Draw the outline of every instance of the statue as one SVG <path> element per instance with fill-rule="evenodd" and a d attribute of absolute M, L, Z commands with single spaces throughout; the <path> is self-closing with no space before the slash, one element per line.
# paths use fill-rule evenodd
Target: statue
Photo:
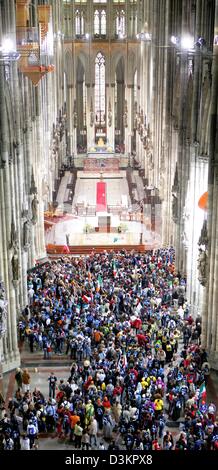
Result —
<path fill-rule="evenodd" d="M 74 128 L 76 128 L 78 124 L 77 116 L 77 112 L 75 111 L 74 110 L 73 116 Z"/>
<path fill-rule="evenodd" d="M 153 160 L 153 156 L 151 151 L 148 151 L 147 154 L 148 164 L 148 168 L 151 172 L 153 170 L 154 166 Z"/>
<path fill-rule="evenodd" d="M 112 114 L 110 110 L 108 113 L 108 126 L 111 127 L 112 125 Z"/>
<path fill-rule="evenodd" d="M 111 127 L 112 125 L 112 114 L 111 105 L 111 101 L 109 100 L 108 115 L 108 126 Z"/>
<path fill-rule="evenodd" d="M 104 145 L 104 141 L 102 137 L 101 136 L 98 140 L 97 146 L 99 147 L 103 147 Z"/>
<path fill-rule="evenodd" d="M 204 250 L 200 248 L 199 250 L 199 254 L 197 262 L 197 266 L 199 274 L 198 278 L 200 283 L 204 286 L 206 285 L 207 277 L 207 252 Z"/>
<path fill-rule="evenodd" d="M 123 120 L 124 118 L 124 127 L 127 128 L 128 126 L 128 122 L 127 118 L 128 118 L 127 112 L 125 112 L 124 115 Z"/>
<path fill-rule="evenodd" d="M 176 164 L 175 173 L 174 177 L 174 181 L 172 189 L 172 193 L 173 192 L 177 194 L 179 190 L 179 184 L 178 171 L 177 162 Z"/>
<path fill-rule="evenodd" d="M 186 207 L 185 207 L 183 215 L 184 224 L 184 228 L 182 236 L 182 240 L 185 247 L 189 247 L 188 246 L 189 239 L 188 234 L 190 215 L 188 212 Z"/>
<path fill-rule="evenodd" d="M 204 220 L 203 225 L 201 231 L 201 232 L 198 243 L 199 246 L 203 245 L 203 246 L 207 247 L 208 243 L 208 239 L 207 224 L 207 220 Z"/>
<path fill-rule="evenodd" d="M 15 229 L 15 226 L 14 221 L 12 218 L 11 227 L 11 238 L 9 246 L 9 249 L 15 248 L 14 247 L 17 243 L 18 239 L 17 232 Z"/>
<path fill-rule="evenodd" d="M 94 123 L 94 118 L 93 103 L 92 99 L 91 97 L 90 112 L 90 126 L 93 127 Z"/>
<path fill-rule="evenodd" d="M 127 104 L 127 100 L 125 100 L 124 110 L 123 121 L 124 127 L 127 128 L 128 126 L 128 111 Z"/>
<path fill-rule="evenodd" d="M 172 209 L 172 217 L 174 222 L 177 223 L 178 219 L 178 197 L 173 194 Z"/>
<path fill-rule="evenodd" d="M 7 303 L 5 293 L 5 288 L 0 276 L 0 339 L 6 333 L 7 329 Z"/>
<path fill-rule="evenodd" d="M 24 224 L 23 227 L 23 244 L 24 248 L 27 248 L 29 246 L 30 242 L 29 238 L 30 232 L 30 223 L 28 219 Z"/>
<path fill-rule="evenodd" d="M 14 250 L 14 254 L 11 261 L 12 265 L 12 274 L 14 282 L 19 280 L 19 265 L 18 250 L 17 245 Z"/>
<path fill-rule="evenodd" d="M 39 201 L 37 199 L 36 194 L 35 194 L 31 204 L 32 212 L 32 218 L 31 220 L 33 224 L 36 224 L 38 219 L 38 207 Z"/>
<path fill-rule="evenodd" d="M 93 127 L 94 123 L 94 113 L 92 110 L 90 113 L 90 126 Z"/>

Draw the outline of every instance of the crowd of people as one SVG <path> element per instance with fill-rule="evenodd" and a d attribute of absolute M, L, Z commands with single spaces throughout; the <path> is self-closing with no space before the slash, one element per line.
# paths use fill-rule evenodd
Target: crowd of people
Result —
<path fill-rule="evenodd" d="M 201 346 L 201 318 L 191 316 L 186 299 L 186 278 L 175 270 L 174 250 L 170 248 L 141 253 L 111 252 L 71 258 L 64 257 L 37 267 L 28 274 L 28 303 L 18 324 L 20 341 L 27 343 L 31 353 L 41 351 L 46 361 L 55 354 L 67 356 L 71 365 L 69 376 L 61 380 L 52 372 L 48 378 L 48 397 L 36 388 L 32 391 L 28 369 L 15 371 L 16 391 L 7 407 L 1 404 L 1 418 L 0 449 L 37 449 L 39 433 L 55 433 L 58 439 L 67 439 L 76 448 L 88 449 L 167 450 L 218 450 L 218 433 L 215 404 L 206 402 L 205 388 L 210 371 L 206 352 Z M 170 431 L 172 423 L 179 423 L 177 437 Z"/>

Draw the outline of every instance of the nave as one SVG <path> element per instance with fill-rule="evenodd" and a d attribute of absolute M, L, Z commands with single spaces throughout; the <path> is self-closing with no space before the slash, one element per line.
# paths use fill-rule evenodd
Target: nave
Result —
<path fill-rule="evenodd" d="M 29 443 L 30 449 L 51 449 L 58 448 L 126 450 L 215 450 L 217 445 L 216 404 L 210 400 L 213 395 L 209 377 L 210 367 L 205 349 L 201 347 L 201 319 L 191 317 L 186 297 L 186 279 L 176 272 L 174 262 L 174 249 L 155 250 L 141 254 L 122 251 L 116 254 L 112 252 L 74 258 L 66 257 L 47 263 L 30 271 L 28 278 L 28 289 L 29 305 L 23 312 L 19 322 L 19 335 L 22 361 L 21 366 L 11 378 L 10 391 L 13 395 L 7 403 L 8 418 L 2 413 L 2 448 L 23 449 Z"/>

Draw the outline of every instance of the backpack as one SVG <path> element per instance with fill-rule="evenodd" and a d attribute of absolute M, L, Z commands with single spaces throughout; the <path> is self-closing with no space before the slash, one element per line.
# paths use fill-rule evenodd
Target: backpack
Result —
<path fill-rule="evenodd" d="M 6 440 L 5 439 L 4 450 L 12 450 L 13 446 L 10 438 Z"/>
<path fill-rule="evenodd" d="M 15 429 L 12 433 L 13 437 L 13 439 L 15 439 L 19 438 L 19 434 L 20 435 L 18 431 L 16 430 Z"/>
<path fill-rule="evenodd" d="M 103 409 L 100 407 L 99 406 L 96 410 L 96 412 L 98 416 L 102 416 L 103 414 Z"/>
<path fill-rule="evenodd" d="M 105 415 L 104 417 L 103 415 L 103 424 L 105 425 L 110 423 L 110 421 L 109 416 Z"/>
<path fill-rule="evenodd" d="M 33 426 L 32 425 L 29 429 L 29 435 L 35 435 L 35 430 Z"/>

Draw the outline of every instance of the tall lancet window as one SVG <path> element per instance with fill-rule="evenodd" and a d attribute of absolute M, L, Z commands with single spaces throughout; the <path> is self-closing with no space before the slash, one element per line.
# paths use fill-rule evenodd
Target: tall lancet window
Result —
<path fill-rule="evenodd" d="M 106 35 L 106 12 L 107 11 L 103 10 L 101 12 L 101 35 Z"/>
<path fill-rule="evenodd" d="M 122 38 L 123 37 L 124 37 L 126 32 L 125 15 L 125 11 L 123 10 L 118 10 L 116 16 L 116 35 L 117 35 Z"/>
<path fill-rule="evenodd" d="M 97 36 L 105 36 L 106 34 L 106 12 L 103 8 L 103 10 L 95 10 L 94 15 L 94 35 Z"/>
<path fill-rule="evenodd" d="M 105 57 L 103 56 L 101 52 L 99 52 L 96 57 L 95 62 L 95 104 L 96 124 L 99 125 L 105 125 Z"/>
<path fill-rule="evenodd" d="M 84 14 L 82 10 L 77 9 L 75 12 L 75 34 L 78 36 L 84 35 Z"/>
<path fill-rule="evenodd" d="M 94 33 L 95 35 L 99 35 L 100 33 L 100 12 L 99 10 L 95 10 L 94 15 Z"/>

